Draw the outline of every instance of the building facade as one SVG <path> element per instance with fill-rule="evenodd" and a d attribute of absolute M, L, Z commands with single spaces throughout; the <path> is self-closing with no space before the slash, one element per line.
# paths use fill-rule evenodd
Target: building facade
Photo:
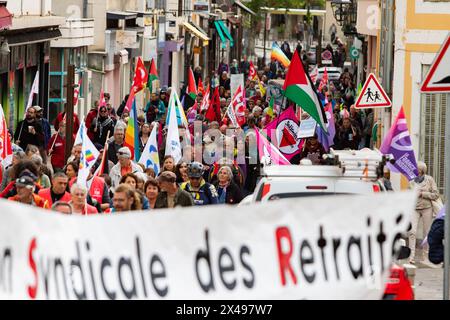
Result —
<path fill-rule="evenodd" d="M 52 0 L 12 0 L 8 1 L 0 1 L 3 16 L 10 16 L 10 25 L 1 26 L 0 35 L 1 43 L 0 64 L 0 99 L 9 128 L 15 129 L 17 122 L 22 120 L 33 82 L 38 70 L 39 72 L 39 94 L 34 97 L 33 104 L 37 104 L 44 108 L 44 115 L 48 116 L 51 111 L 49 104 L 49 76 L 51 60 L 50 43 L 53 39 L 59 38 L 61 34 L 59 27 L 65 23 L 65 18 L 54 15 L 52 11 Z"/>
<path fill-rule="evenodd" d="M 394 119 L 403 104 L 416 157 L 428 165 L 428 173 L 433 176 L 442 195 L 445 186 L 444 173 L 445 161 L 450 161 L 444 158 L 445 125 L 450 125 L 445 123 L 446 101 L 446 94 L 420 94 L 420 86 L 436 54 L 450 30 L 450 1 L 401 0 L 395 2 L 396 9 L 395 14 L 395 53 L 393 83 L 393 106 L 392 111 Z M 397 188 L 407 188 L 407 180 L 396 176 L 394 181 Z"/>

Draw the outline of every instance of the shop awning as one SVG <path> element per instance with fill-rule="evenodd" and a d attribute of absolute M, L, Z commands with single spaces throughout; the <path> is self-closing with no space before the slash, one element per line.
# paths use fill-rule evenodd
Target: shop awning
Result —
<path fill-rule="evenodd" d="M 192 24 L 188 22 L 184 22 L 183 24 L 184 28 L 197 37 L 201 40 L 203 41 L 203 46 L 209 45 L 208 44 L 209 40 L 210 40 L 206 33 L 198 27 L 197 27 Z"/>
<path fill-rule="evenodd" d="M 257 14 L 250 9 L 244 5 L 244 4 L 237 0 L 235 0 L 234 4 L 238 6 L 241 9 L 249 14 L 254 15 L 255 15 Z"/>
<path fill-rule="evenodd" d="M 107 19 L 116 20 L 123 20 L 136 19 L 138 16 L 138 14 L 133 12 L 114 11 L 113 11 L 107 11 L 106 16 L 107 14 Z"/>
<path fill-rule="evenodd" d="M 8 28 L 12 26 L 12 15 L 5 6 L 0 6 L 0 30 Z"/>
<path fill-rule="evenodd" d="M 226 45 L 226 37 L 230 42 L 230 44 L 231 48 L 234 44 L 234 41 L 228 29 L 222 20 L 216 20 L 214 23 L 222 42 L 222 47 L 225 47 Z"/>
<path fill-rule="evenodd" d="M 7 39 L 9 46 L 15 46 L 23 44 L 28 44 L 48 41 L 53 40 L 62 36 L 62 35 L 59 29 L 52 30 L 38 31 L 31 32 L 12 34 L 6 34 L 4 37 Z"/>

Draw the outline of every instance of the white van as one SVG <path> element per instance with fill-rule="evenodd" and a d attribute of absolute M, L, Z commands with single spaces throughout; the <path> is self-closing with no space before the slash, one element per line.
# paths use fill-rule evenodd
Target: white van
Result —
<path fill-rule="evenodd" d="M 378 150 L 374 150 L 366 149 L 358 151 L 344 150 L 346 151 L 336 151 L 332 149 L 330 154 L 327 156 L 331 165 L 304 165 L 270 166 L 264 167 L 262 171 L 260 180 L 255 189 L 254 193 L 243 199 L 241 205 L 260 201 L 264 202 L 278 199 L 315 196 L 335 194 L 369 194 L 375 192 L 385 191 L 384 187 L 378 182 L 378 178 L 382 172 L 386 160 Z"/>

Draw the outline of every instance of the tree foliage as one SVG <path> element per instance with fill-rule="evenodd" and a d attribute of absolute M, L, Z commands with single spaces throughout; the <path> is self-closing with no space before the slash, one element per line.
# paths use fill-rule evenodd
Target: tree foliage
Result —
<path fill-rule="evenodd" d="M 313 8 L 325 8 L 325 0 L 251 0 L 245 3 L 246 5 L 258 14 L 261 14 L 261 7 L 280 8 L 303 9 L 307 9 L 308 7 Z"/>

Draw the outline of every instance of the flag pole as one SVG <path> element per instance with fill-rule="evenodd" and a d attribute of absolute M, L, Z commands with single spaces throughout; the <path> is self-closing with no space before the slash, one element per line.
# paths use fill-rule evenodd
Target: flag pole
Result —
<path fill-rule="evenodd" d="M 443 300 L 449 300 L 449 287 L 450 283 L 449 279 L 450 263 L 450 202 L 450 161 L 445 161 L 445 173 L 446 177 L 445 190 L 446 205 L 444 223 L 444 242 L 445 240 L 444 249 L 444 273 L 443 296 Z M 450 94 L 447 94 L 446 124 L 445 137 L 445 159 L 450 159 Z"/>

